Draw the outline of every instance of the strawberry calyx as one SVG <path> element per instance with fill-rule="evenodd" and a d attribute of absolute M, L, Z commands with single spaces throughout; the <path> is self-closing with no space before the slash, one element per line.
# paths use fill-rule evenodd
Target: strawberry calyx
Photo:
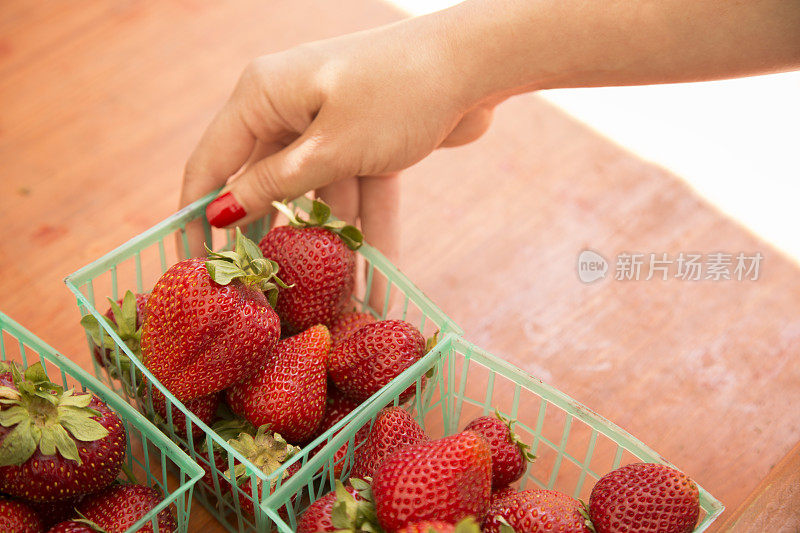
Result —
<path fill-rule="evenodd" d="M 362 479 L 350 478 L 349 483 L 357 492 L 361 499 L 356 499 L 345 487 L 341 480 L 335 480 L 335 489 L 336 499 L 331 509 L 331 521 L 336 531 L 349 532 L 361 532 L 380 533 L 384 531 L 378 523 L 376 511 L 369 478 Z"/>
<path fill-rule="evenodd" d="M 454 529 L 455 533 L 480 533 L 480 529 L 474 517 L 470 516 L 461 520 L 456 524 Z"/>
<path fill-rule="evenodd" d="M 256 428 L 249 422 L 243 418 L 233 417 L 232 418 L 220 420 L 214 423 L 210 428 L 215 432 L 226 442 L 232 440 L 239 439 L 241 435 L 245 433 L 254 437 L 256 434 Z M 212 439 L 211 443 L 213 451 L 218 451 L 223 448 L 217 441 Z M 208 438 L 207 436 L 205 442 L 201 445 L 201 449 L 207 449 Z"/>
<path fill-rule="evenodd" d="M 331 209 L 326 203 L 318 199 L 312 200 L 312 208 L 307 219 L 301 218 L 285 203 L 277 202 L 272 202 L 272 205 L 281 213 L 286 216 L 291 226 L 300 228 L 307 227 L 321 227 L 329 230 L 339 236 L 351 250 L 355 250 L 361 247 L 363 243 L 363 235 L 355 226 L 349 225 L 345 222 L 331 217 Z"/>
<path fill-rule="evenodd" d="M 79 511 L 75 511 L 79 517 L 70 519 L 70 522 L 73 522 L 85 525 L 86 526 L 93 531 L 97 533 L 108 533 L 107 531 L 95 522 L 87 518 Z"/>
<path fill-rule="evenodd" d="M 591 532 L 596 533 L 596 529 L 592 522 L 587 504 L 581 499 L 579 499 L 580 506 L 579 507 L 579 512 L 584 519 L 584 524 Z"/>
<path fill-rule="evenodd" d="M 279 288 L 284 289 L 290 287 L 277 276 L 279 268 L 277 262 L 266 258 L 256 244 L 242 234 L 241 230 L 237 226 L 236 230 L 234 250 L 215 252 L 206 247 L 208 254 L 206 265 L 208 273 L 212 280 L 221 285 L 225 286 L 236 280 L 249 285 L 254 285 L 267 294 L 271 306 L 275 307 Z"/>
<path fill-rule="evenodd" d="M 108 297 L 113 320 L 103 315 L 104 325 L 92 314 L 86 314 L 81 318 L 80 323 L 96 345 L 104 350 L 108 350 L 113 359 L 108 366 L 108 370 L 112 378 L 119 379 L 125 385 L 128 392 L 132 395 L 131 383 L 144 384 L 143 377 L 140 370 L 132 362 L 125 352 L 117 349 L 116 343 L 107 332 L 108 328 L 116 333 L 134 355 L 140 360 L 142 359 L 141 343 L 142 327 L 137 328 L 137 312 L 136 295 L 128 289 L 122 298 L 122 306 L 112 299 Z M 131 371 L 134 375 L 135 381 L 131 379 Z"/>
<path fill-rule="evenodd" d="M 0 385 L 0 404 L 4 407 L 0 412 L 0 426 L 13 428 L 6 436 L 0 446 L 0 466 L 21 465 L 38 450 L 44 455 L 55 455 L 57 451 L 63 458 L 82 464 L 76 441 L 89 442 L 99 440 L 107 436 L 110 432 L 95 419 L 101 413 L 89 407 L 92 397 L 90 393 L 78 394 L 72 389 L 66 391 L 49 380 L 42 364 L 38 362 L 27 368 L 23 375 L 15 365 L 10 365 L 14 387 Z"/>
<path fill-rule="evenodd" d="M 515 533 L 515 529 L 511 525 L 506 519 L 505 517 L 501 516 L 497 519 L 500 523 L 500 533 Z"/>
<path fill-rule="evenodd" d="M 495 409 L 495 414 L 498 419 L 505 424 L 509 432 L 509 437 L 513 444 L 517 446 L 522 454 L 524 459 L 528 462 L 532 462 L 536 460 L 537 456 L 530 451 L 530 445 L 524 443 L 513 430 L 513 426 L 516 421 L 505 417 L 500 414 L 499 410 Z"/>
<path fill-rule="evenodd" d="M 246 431 L 242 432 L 235 438 L 229 439 L 227 443 L 266 475 L 270 475 L 277 470 L 288 460 L 301 451 L 299 447 L 291 445 L 277 433 L 270 431 L 268 423 L 259 427 L 254 436 Z M 233 473 L 238 486 L 249 478 L 246 467 L 243 463 L 234 464 Z M 231 478 L 231 471 L 227 470 L 224 474 L 225 477 Z M 289 477 L 289 472 L 285 469 L 282 479 Z M 272 480 L 273 490 L 278 480 Z"/>

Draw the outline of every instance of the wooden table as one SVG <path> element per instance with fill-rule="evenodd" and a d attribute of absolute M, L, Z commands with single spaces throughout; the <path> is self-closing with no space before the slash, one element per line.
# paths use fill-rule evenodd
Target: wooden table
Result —
<path fill-rule="evenodd" d="M 744 501 L 800 436 L 800 279 L 796 265 L 701 200 L 683 181 L 615 146 L 535 96 L 521 96 L 499 107 L 491 132 L 471 146 L 438 152 L 404 174 L 402 269 L 464 328 L 469 339 L 554 385 L 621 425 L 679 466 L 733 510 Z M 303 0 L 213 2 L 209 0 L 32 2 L 5 0 L 0 9 L 0 308 L 88 367 L 89 361 L 73 300 L 61 281 L 64 276 L 169 215 L 176 206 L 183 162 L 210 118 L 224 100 L 248 60 L 263 53 L 397 19 L 402 15 L 382 3 L 364 0 L 321 3 Z M 668 253 L 759 252 L 764 255 L 759 281 L 615 281 L 614 259 L 622 252 Z M 588 247 L 612 261 L 608 279 L 589 285 L 576 277 L 577 255 Z M 191 530 L 218 530 L 197 505 Z"/>

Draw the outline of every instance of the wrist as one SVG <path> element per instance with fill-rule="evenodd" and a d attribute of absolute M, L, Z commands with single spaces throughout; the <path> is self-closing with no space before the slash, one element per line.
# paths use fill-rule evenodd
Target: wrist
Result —
<path fill-rule="evenodd" d="M 512 95 L 547 88 L 554 83 L 555 74 L 547 72 L 544 64 L 536 59 L 535 41 L 540 38 L 532 35 L 533 14 L 529 4 L 512 1 L 502 2 L 478 0 L 464 2 L 448 9 L 419 18 L 424 33 L 431 35 L 442 68 L 453 81 L 453 93 L 469 108 L 485 103 L 500 101 Z"/>

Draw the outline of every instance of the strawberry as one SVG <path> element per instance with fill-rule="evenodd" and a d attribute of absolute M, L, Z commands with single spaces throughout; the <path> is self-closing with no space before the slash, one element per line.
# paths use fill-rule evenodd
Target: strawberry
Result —
<path fill-rule="evenodd" d="M 0 531 L 7 533 L 39 533 L 44 530 L 40 519 L 34 510 L 24 503 L 0 497 Z"/>
<path fill-rule="evenodd" d="M 84 496 L 78 496 L 78 497 L 66 500 L 61 500 L 53 502 L 35 502 L 25 501 L 38 515 L 41 519 L 45 529 L 51 527 L 57 523 L 67 520 L 76 516 L 75 508 Z"/>
<path fill-rule="evenodd" d="M 88 520 L 96 524 L 108 533 L 123 533 L 155 507 L 160 504 L 163 498 L 157 489 L 143 485 L 133 484 L 113 484 L 100 492 L 87 496 L 78 507 L 78 512 Z M 173 532 L 178 527 L 170 507 L 166 507 L 154 517 L 158 525 L 158 531 Z M 139 532 L 150 532 L 154 531 L 152 520 L 139 530 Z"/>
<path fill-rule="evenodd" d="M 311 439 L 312 440 L 320 436 L 340 421 L 361 404 L 346 397 L 329 383 L 328 386 L 328 396 L 324 413 L 323 418 Z M 349 441 L 341 446 L 334 454 L 334 465 L 333 469 L 334 477 L 340 478 L 342 473 L 345 462 L 344 458 L 348 455 Z M 359 429 L 354 440 L 355 446 L 359 446 L 368 437 L 369 427 Z M 328 441 L 323 441 L 309 453 L 309 457 L 313 456 L 324 448 L 328 443 Z"/>
<path fill-rule="evenodd" d="M 222 393 L 219 392 L 197 397 L 184 402 L 184 406 L 193 413 L 202 421 L 208 425 L 214 420 L 216 411 L 221 401 L 221 397 Z M 168 415 L 165 395 L 157 388 L 153 386 L 152 391 L 152 404 L 154 412 L 160 417 L 160 422 L 165 424 L 168 420 Z M 187 417 L 179 408 L 172 406 L 171 411 L 172 426 L 177 435 L 186 435 Z M 191 424 L 191 432 L 194 438 L 200 437 L 204 434 L 204 430 L 195 424 Z M 147 389 L 144 389 L 145 403 L 146 406 Z"/>
<path fill-rule="evenodd" d="M 101 489 L 117 477 L 121 467 L 126 447 L 126 435 L 120 419 L 107 405 L 91 394 L 76 394 L 74 390 L 66 390 L 49 381 L 41 362 L 28 367 L 23 376 L 14 364 L 10 366 L 14 385 L 0 386 L 0 492 L 35 502 L 63 500 Z"/>
<path fill-rule="evenodd" d="M 394 406 L 381 411 L 376 418 L 366 442 L 355 451 L 354 463 L 350 476 L 358 478 L 373 477 L 376 471 L 390 454 L 397 450 L 416 444 L 430 440 L 424 431 L 412 416 L 400 406 Z"/>
<path fill-rule="evenodd" d="M 372 486 L 377 515 L 380 525 L 389 533 L 396 532 L 409 523 L 434 519 L 453 523 L 470 516 L 480 521 L 488 508 L 491 489 L 491 450 L 486 439 L 471 430 L 440 439 L 410 446 L 397 451 L 388 457 L 376 472 Z"/>
<path fill-rule="evenodd" d="M 534 489 L 520 492 L 495 501 L 490 507 L 483 522 L 482 532 L 487 533 L 499 533 L 509 526 L 517 533 L 532 533 L 536 532 L 547 533 L 590 533 L 586 518 L 582 514 L 582 505 L 578 500 L 554 490 Z"/>
<path fill-rule="evenodd" d="M 350 480 L 351 486 L 346 486 L 339 480 L 335 481 L 335 490 L 328 493 L 311 504 L 303 513 L 298 520 L 296 533 L 313 533 L 341 531 L 377 531 L 365 526 L 375 524 L 374 508 L 368 484 L 360 480 Z"/>
<path fill-rule="evenodd" d="M 438 520 L 434 520 L 411 523 L 402 528 L 398 533 L 481 533 L 476 521 L 470 517 L 465 519 L 454 525 L 455 524 Z"/>
<path fill-rule="evenodd" d="M 399 530 L 398 533 L 455 533 L 455 525 L 451 523 L 438 520 L 430 520 L 428 521 L 416 522 L 408 524 Z"/>
<path fill-rule="evenodd" d="M 422 357 L 425 352 L 425 339 L 415 327 L 407 322 L 396 320 L 385 320 L 368 324 L 360 328 L 333 349 L 328 359 L 329 374 L 336 387 L 347 396 L 359 402 L 363 402 Z M 414 384 L 401 394 L 400 401 L 405 401 L 413 395 L 415 388 Z"/>
<path fill-rule="evenodd" d="M 174 265 L 158 280 L 148 300 L 141 344 L 145 366 L 182 402 L 222 390 L 254 374 L 268 361 L 280 335 L 279 320 L 262 291 L 267 291 L 273 301 L 277 296 L 277 287 L 283 284 L 275 275 L 278 265 L 263 258 L 258 247 L 237 229 L 235 251 L 211 252 L 208 260 L 196 258 L 182 261 Z"/>
<path fill-rule="evenodd" d="M 631 531 L 644 532 L 675 533 L 691 532 L 696 525 L 699 515 L 699 493 L 697 485 L 683 473 L 665 465 L 649 463 L 635 463 L 617 469 L 603 476 L 595 485 L 590 496 L 589 513 L 597 533 L 605 533 Z"/>
<path fill-rule="evenodd" d="M 289 442 L 302 443 L 311 437 L 323 418 L 326 402 L 326 361 L 330 346 L 330 333 L 324 325 L 317 325 L 299 334 L 280 341 L 273 355 L 264 368 L 250 378 L 229 388 L 226 392 L 225 400 L 233 412 L 243 417 L 255 426 L 270 424 L 272 430 L 280 434 Z"/>
<path fill-rule="evenodd" d="M 86 521 L 80 520 L 69 520 L 55 524 L 52 528 L 48 529 L 46 533 L 96 533 L 98 530 L 90 525 Z"/>
<path fill-rule="evenodd" d="M 111 377 L 120 379 L 130 396 L 142 396 L 146 405 L 148 392 L 143 374 L 131 362 L 129 357 L 122 351 L 117 352 L 112 348 L 116 345 L 113 340 L 99 325 L 93 315 L 87 314 L 81 319 L 81 323 L 95 342 L 94 356 L 97 361 L 108 370 Z M 122 300 L 115 302 L 109 299 L 111 306 L 104 315 L 109 325 L 120 337 L 134 355 L 141 360 L 142 356 L 140 343 L 141 337 L 141 327 L 149 294 L 135 294 L 128 290 Z M 219 392 L 185 401 L 185 406 L 207 424 L 211 422 L 220 400 Z M 166 398 L 161 391 L 154 387 L 152 405 L 154 411 L 163 422 L 167 422 Z M 172 425 L 178 434 L 185 434 L 186 416 L 178 408 L 172 408 Z M 203 429 L 193 425 L 191 430 L 194 437 L 203 435 Z M 133 390 L 133 383 L 137 383 L 137 390 Z"/>
<path fill-rule="evenodd" d="M 507 496 L 515 494 L 519 491 L 512 486 L 509 485 L 496 489 L 493 488 L 491 495 L 491 501 L 492 505 L 496 500 L 497 501 Z"/>
<path fill-rule="evenodd" d="M 360 232 L 353 226 L 346 226 L 343 222 L 330 220 L 330 209 L 323 201 L 315 200 L 308 220 L 298 218 L 287 205 L 276 202 L 272 204 L 289 218 L 289 226 L 274 227 L 262 240 L 259 245 L 265 257 L 272 258 L 280 267 L 283 280 L 292 286 L 279 294 L 276 308 L 286 334 L 292 335 L 317 324 L 329 326 L 349 302 L 354 288 L 356 260 L 354 250 L 360 246 L 363 239 Z"/>
<path fill-rule="evenodd" d="M 363 326 L 376 321 L 376 319 L 372 314 L 364 312 L 345 312 L 338 316 L 333 322 L 330 327 L 333 347 L 337 345 Z"/>
<path fill-rule="evenodd" d="M 493 489 L 501 488 L 520 479 L 525 473 L 528 462 L 533 461 L 536 457 L 529 451 L 530 447 L 521 442 L 512 429 L 509 420 L 503 417 L 497 411 L 496 416 L 480 416 L 469 423 L 464 429 L 474 431 L 484 436 L 490 444 L 492 451 L 492 485 Z"/>
<path fill-rule="evenodd" d="M 126 292 L 122 299 L 115 301 L 109 298 L 110 308 L 103 314 L 107 326 L 116 333 L 134 354 L 140 353 L 141 329 L 144 319 L 149 293 L 134 294 L 131 290 Z M 97 319 L 92 314 L 85 314 L 81 320 L 81 325 L 92 338 L 95 345 L 93 352 L 96 361 L 111 372 L 113 377 L 120 378 L 115 358 L 115 343 L 108 333 L 101 328 Z M 124 353 L 120 352 L 120 365 L 124 373 L 130 370 L 130 362 Z"/>
<path fill-rule="evenodd" d="M 343 395 L 329 380 L 327 387 L 328 396 L 326 402 L 325 411 L 321 422 L 312 438 L 316 438 L 332 427 L 361 404 Z"/>

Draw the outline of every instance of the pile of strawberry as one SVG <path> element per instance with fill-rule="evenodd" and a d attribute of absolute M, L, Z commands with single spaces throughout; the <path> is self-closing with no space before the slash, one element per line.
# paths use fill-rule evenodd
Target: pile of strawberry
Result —
<path fill-rule="evenodd" d="M 499 532 L 508 533 L 559 532 L 564 533 L 614 533 L 631 532 L 687 533 L 693 530 L 699 516 L 699 498 L 697 486 L 683 474 L 664 465 L 637 463 L 620 468 L 601 478 L 593 489 L 588 509 L 578 500 L 554 490 L 538 489 L 519 491 L 512 485 L 525 474 L 528 462 L 534 459 L 526 445 L 522 444 L 511 429 L 512 423 L 500 416 L 482 416 L 470 422 L 462 432 L 437 440 L 431 440 L 413 418 L 401 407 L 392 407 L 379 413 L 363 445 L 356 450 L 349 486 L 337 481 L 335 490 L 314 502 L 299 519 L 297 533 L 356 531 L 399 533 Z"/>
<path fill-rule="evenodd" d="M 123 466 L 127 437 L 122 422 L 116 413 L 92 393 L 78 393 L 74 389 L 66 390 L 49 380 L 41 363 L 37 363 L 22 371 L 13 363 L 0 363 L 0 530 L 4 533 L 78 533 L 102 531 L 109 533 L 123 533 L 161 502 L 163 497 L 156 489 L 138 484 L 129 476 L 129 482 L 116 481 Z M 157 515 L 159 531 L 173 532 L 177 526 L 170 508 L 166 508 Z M 149 522 L 141 531 L 153 531 Z"/>
<path fill-rule="evenodd" d="M 355 284 L 356 253 L 363 237 L 355 228 L 330 219 L 330 208 L 316 200 L 307 220 L 299 219 L 283 203 L 276 206 L 288 216 L 290 224 L 271 229 L 257 245 L 237 230 L 234 249 L 178 262 L 166 271 L 149 294 L 126 293 L 122 300 L 113 302 L 104 319 L 149 370 L 182 404 L 267 475 L 271 473 L 424 355 L 426 340 L 414 326 L 402 320 L 377 320 L 371 315 L 349 309 Z M 118 378 L 165 422 L 169 416 L 177 433 L 191 431 L 194 442 L 204 433 L 175 408 L 168 413 L 164 395 L 144 382 L 144 377 L 90 315 L 81 321 L 97 345 L 94 357 Z M 224 494 L 247 477 L 243 465 L 236 463 L 231 473 L 227 456 L 214 439 L 203 442 L 194 450 L 207 470 L 204 484 Z M 253 512 L 252 493 L 248 487 L 238 490 L 240 503 L 246 512 Z M 285 468 L 284 476 L 291 476 L 298 467 Z M 414 393 L 413 386 L 402 395 L 406 399 Z M 213 465 L 225 476 L 215 476 Z"/>

